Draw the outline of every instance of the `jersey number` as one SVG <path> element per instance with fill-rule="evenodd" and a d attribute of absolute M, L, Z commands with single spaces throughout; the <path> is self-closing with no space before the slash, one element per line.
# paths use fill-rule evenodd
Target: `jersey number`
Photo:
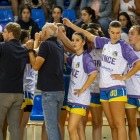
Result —
<path fill-rule="evenodd" d="M 113 90 L 110 92 L 110 96 L 117 96 L 117 90 Z"/>

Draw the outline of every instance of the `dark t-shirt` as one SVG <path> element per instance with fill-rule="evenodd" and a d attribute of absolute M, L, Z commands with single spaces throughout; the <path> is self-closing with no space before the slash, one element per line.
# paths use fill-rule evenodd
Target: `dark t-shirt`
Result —
<path fill-rule="evenodd" d="M 39 70 L 38 73 L 38 82 L 37 87 L 39 90 L 46 91 L 64 91 L 64 83 L 63 74 L 64 58 L 64 54 L 63 45 L 59 40 L 58 42 L 56 37 L 52 37 L 41 43 L 39 50 L 38 56 L 39 56 L 45 59 L 44 63 L 43 64 Z"/>
<path fill-rule="evenodd" d="M 22 46 L 19 41 L 20 40 L 14 39 L 11 40 L 7 42 L 4 42 L 0 43 L 0 93 L 23 93 L 23 78 L 24 70 L 28 57 L 28 55 L 26 47 Z"/>
<path fill-rule="evenodd" d="M 17 22 L 19 25 L 20 23 L 21 29 L 25 29 L 26 30 L 30 33 L 31 37 L 31 39 L 34 39 L 35 37 L 35 33 L 38 32 L 39 32 L 39 27 L 37 23 L 31 18 L 30 19 L 28 22 L 25 22 L 20 18 Z"/>

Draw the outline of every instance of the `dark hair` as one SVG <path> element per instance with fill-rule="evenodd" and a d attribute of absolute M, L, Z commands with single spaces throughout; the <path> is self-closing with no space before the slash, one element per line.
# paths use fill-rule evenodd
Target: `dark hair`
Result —
<path fill-rule="evenodd" d="M 140 25 L 135 25 L 130 28 L 130 29 L 134 28 L 134 30 L 135 28 L 140 36 Z"/>
<path fill-rule="evenodd" d="M 118 16 L 118 22 L 119 20 L 120 15 L 121 16 L 125 16 L 126 17 L 128 22 L 127 23 L 127 28 L 130 28 L 132 25 L 129 15 L 125 12 L 121 12 Z"/>
<path fill-rule="evenodd" d="M 97 30 L 93 28 L 90 28 L 86 29 L 87 31 L 96 36 L 103 37 L 105 37 L 104 33 L 101 31 Z"/>
<path fill-rule="evenodd" d="M 103 32 L 98 30 L 98 33 L 100 37 L 105 37 L 104 33 Z"/>
<path fill-rule="evenodd" d="M 92 15 L 91 19 L 93 19 L 91 20 L 95 19 L 95 11 L 89 7 L 85 7 L 80 11 L 84 10 L 90 15 Z"/>
<path fill-rule="evenodd" d="M 93 28 L 89 28 L 85 30 L 87 30 L 87 31 L 94 35 L 99 36 L 98 32 L 99 31 Z"/>
<path fill-rule="evenodd" d="M 60 9 L 61 13 L 63 13 L 63 9 L 59 6 L 56 6 L 52 9 L 54 10 L 56 8 Z"/>
<path fill-rule="evenodd" d="M 27 36 L 28 38 L 29 36 L 29 32 L 26 30 L 22 29 L 21 31 L 20 38 L 21 44 Z"/>
<path fill-rule="evenodd" d="M 77 35 L 81 36 L 82 40 L 85 41 L 84 47 L 84 51 L 85 49 L 88 53 L 88 48 L 87 37 L 81 32 L 76 32 L 72 35 Z"/>
<path fill-rule="evenodd" d="M 20 12 L 20 16 L 22 16 L 22 12 L 24 9 L 28 9 L 30 13 L 30 16 L 32 14 L 31 11 L 31 7 L 27 4 L 26 4 L 22 6 Z"/>
<path fill-rule="evenodd" d="M 3 32 L 0 32 L 0 42 L 3 42 L 4 41 L 3 34 L 2 36 Z"/>
<path fill-rule="evenodd" d="M 7 28 L 8 33 L 12 32 L 15 39 L 19 39 L 21 32 L 21 26 L 17 23 L 9 22 L 5 27 L 6 30 Z"/>
<path fill-rule="evenodd" d="M 85 30 L 89 28 L 93 28 L 97 30 L 102 27 L 98 24 L 94 23 L 90 23 L 88 24 L 82 24 L 81 28 Z"/>
<path fill-rule="evenodd" d="M 121 23 L 118 21 L 112 21 L 109 25 L 109 29 L 112 27 L 117 28 L 121 28 Z"/>

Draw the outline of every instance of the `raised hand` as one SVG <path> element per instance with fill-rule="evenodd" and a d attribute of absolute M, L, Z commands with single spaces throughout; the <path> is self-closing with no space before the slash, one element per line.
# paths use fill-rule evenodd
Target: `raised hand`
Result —
<path fill-rule="evenodd" d="M 72 25 L 72 21 L 71 23 L 70 20 L 66 18 L 61 19 L 63 20 L 63 24 L 69 27 L 73 26 Z"/>

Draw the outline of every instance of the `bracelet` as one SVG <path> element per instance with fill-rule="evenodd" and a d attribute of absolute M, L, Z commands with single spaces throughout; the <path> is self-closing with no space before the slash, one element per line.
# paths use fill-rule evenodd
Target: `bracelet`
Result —
<path fill-rule="evenodd" d="M 29 48 L 28 53 L 33 52 L 35 53 L 35 50 L 31 49 L 30 50 Z"/>

